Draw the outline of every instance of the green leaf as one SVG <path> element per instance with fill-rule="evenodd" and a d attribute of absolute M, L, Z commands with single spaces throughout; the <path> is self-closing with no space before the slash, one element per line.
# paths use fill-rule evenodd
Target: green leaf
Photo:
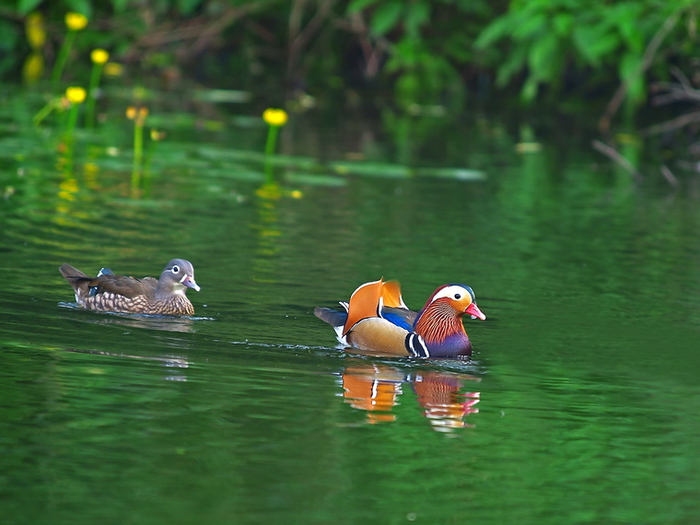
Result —
<path fill-rule="evenodd" d="M 408 34 L 414 37 L 418 37 L 419 35 L 420 29 L 423 24 L 430 19 L 430 7 L 428 3 L 424 2 L 417 2 L 415 3 L 408 4 L 404 22 Z"/>
<path fill-rule="evenodd" d="M 608 22 L 616 27 L 622 39 L 628 47 L 634 51 L 641 52 L 645 46 L 645 32 L 639 30 L 639 22 L 643 15 L 642 10 L 644 6 L 627 3 L 618 5 L 615 10 L 608 13 L 608 17 L 614 17 Z"/>
<path fill-rule="evenodd" d="M 348 13 L 356 13 L 375 3 L 378 0 L 354 0 L 348 5 L 347 10 Z"/>
<path fill-rule="evenodd" d="M 521 92 L 521 97 L 524 101 L 529 102 L 533 101 L 536 97 L 538 90 L 539 86 L 539 82 L 534 75 L 530 75 L 525 83 Z"/>
<path fill-rule="evenodd" d="M 513 75 L 521 70 L 526 65 L 527 50 L 525 46 L 516 46 L 507 57 L 506 61 L 499 67 L 496 81 L 498 86 L 504 86 Z"/>
<path fill-rule="evenodd" d="M 601 61 L 613 52 L 621 43 L 619 36 L 615 31 L 609 31 L 608 28 L 597 26 L 577 26 L 574 31 L 573 36 L 573 41 L 577 49 L 584 59 L 586 61 L 592 65 L 598 65 Z"/>
<path fill-rule="evenodd" d="M 265 175 L 262 170 L 256 170 L 242 166 L 229 167 L 228 166 L 221 168 L 209 168 L 198 171 L 203 176 L 215 178 L 230 179 L 242 181 L 257 182 L 263 182 L 265 179 Z"/>
<path fill-rule="evenodd" d="M 528 61 L 531 70 L 529 74 L 540 80 L 544 80 L 551 81 L 557 73 L 554 66 L 559 62 L 557 55 L 562 51 L 557 36 L 553 33 L 547 33 L 545 36 L 535 41 L 530 50 Z"/>
<path fill-rule="evenodd" d="M 397 71 L 403 68 L 414 68 L 418 61 L 418 48 L 420 44 L 416 39 L 408 37 L 408 35 L 406 35 L 394 45 L 393 54 L 392 58 L 386 65 L 387 71 L 392 72 Z"/>
<path fill-rule="evenodd" d="M 17 10 L 20 15 L 26 15 L 35 9 L 43 0 L 18 0 Z"/>
<path fill-rule="evenodd" d="M 353 174 L 367 176 L 371 176 L 393 178 L 405 178 L 410 176 L 411 172 L 409 168 L 405 166 L 396 164 L 364 162 L 351 162 L 338 162 L 330 164 L 330 168 L 337 173 L 342 174 Z"/>
<path fill-rule="evenodd" d="M 507 16 L 500 17 L 486 27 L 478 36 L 474 44 L 478 48 L 485 48 L 490 46 L 497 41 L 510 34 L 512 27 L 511 19 Z"/>
<path fill-rule="evenodd" d="M 628 53 L 623 55 L 619 68 L 619 72 L 621 80 L 627 83 L 628 89 L 628 97 L 632 103 L 637 104 L 643 100 L 645 96 L 645 84 L 644 77 L 641 73 L 640 68 L 643 58 L 635 53 Z"/>
<path fill-rule="evenodd" d="M 529 17 L 521 17 L 512 29 L 511 37 L 516 41 L 528 40 L 534 37 L 535 38 L 549 31 L 548 24 L 548 17 L 542 13 L 536 13 Z"/>
<path fill-rule="evenodd" d="M 20 34 L 15 25 L 4 19 L 0 19 L 0 51 L 8 52 L 14 48 L 17 43 L 19 34 Z M 19 57 L 11 57 L 15 59 Z"/>
<path fill-rule="evenodd" d="M 286 182 L 314 186 L 339 187 L 347 184 L 347 180 L 341 177 L 331 175 L 315 174 L 299 173 L 287 172 L 284 177 Z"/>
<path fill-rule="evenodd" d="M 124 12 L 125 11 L 128 4 L 129 0 L 112 0 L 112 5 L 115 12 L 116 13 L 120 14 Z"/>
<path fill-rule="evenodd" d="M 89 19 L 93 16 L 93 6 L 89 0 L 66 0 L 66 4 L 69 11 L 80 13 L 87 17 Z"/>
<path fill-rule="evenodd" d="M 463 168 L 418 168 L 415 175 L 426 177 L 444 178 L 467 181 L 486 180 L 486 175 L 483 171 Z"/>
<path fill-rule="evenodd" d="M 202 0 L 178 0 L 177 4 L 179 10 L 182 15 L 188 15 L 192 14 L 197 7 L 202 3 Z"/>
<path fill-rule="evenodd" d="M 552 21 L 552 25 L 556 34 L 562 36 L 568 36 L 571 32 L 571 28 L 573 24 L 574 20 L 573 16 L 569 13 L 558 13 L 553 17 Z"/>
<path fill-rule="evenodd" d="M 382 35 L 386 33 L 397 25 L 404 5 L 402 1 L 395 0 L 381 5 L 374 11 L 372 18 L 371 25 L 372 30 L 375 34 Z"/>

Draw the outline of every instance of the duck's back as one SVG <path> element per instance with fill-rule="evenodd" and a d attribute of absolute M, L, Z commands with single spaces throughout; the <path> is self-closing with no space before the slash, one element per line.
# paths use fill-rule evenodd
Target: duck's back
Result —
<path fill-rule="evenodd" d="M 115 275 L 108 271 L 94 278 L 87 276 L 82 272 L 67 264 L 63 264 L 59 269 L 64 278 L 69 282 L 74 289 L 77 302 L 87 309 L 101 311 L 131 313 L 161 313 L 153 311 L 152 304 L 154 303 L 156 287 L 158 283 L 157 279 L 150 277 L 139 279 L 127 276 Z"/>

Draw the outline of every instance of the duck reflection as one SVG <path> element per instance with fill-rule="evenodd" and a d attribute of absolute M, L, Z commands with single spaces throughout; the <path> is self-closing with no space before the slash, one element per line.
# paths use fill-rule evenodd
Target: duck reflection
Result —
<path fill-rule="evenodd" d="M 149 316 L 150 317 L 124 316 L 119 316 L 113 315 L 103 319 L 96 319 L 89 321 L 98 324 L 113 324 L 131 328 L 147 329 L 172 332 L 185 333 L 192 333 L 194 326 L 194 320 L 191 318 L 173 318 Z"/>
<path fill-rule="evenodd" d="M 345 368 L 341 375 L 344 399 L 353 407 L 367 412 L 367 422 L 371 424 L 396 420 L 397 416 L 392 413 L 392 408 L 396 406 L 405 386 L 413 389 L 424 416 L 428 419 L 434 430 L 447 432 L 472 425 L 465 422 L 466 416 L 478 412 L 479 392 L 461 392 L 465 382 L 478 382 L 479 378 L 464 374 L 431 370 L 402 370 L 398 368 L 381 364 L 359 363 Z"/>
<path fill-rule="evenodd" d="M 194 331 L 195 321 L 210 321 L 215 319 L 210 317 L 175 317 L 155 315 L 139 314 L 103 313 L 87 312 L 82 321 L 89 323 L 108 325 L 118 325 L 130 328 L 149 329 L 163 331 L 185 333 L 190 333 Z M 66 308 L 84 311 L 86 310 L 76 303 L 59 302 L 59 306 Z"/>
<path fill-rule="evenodd" d="M 186 356 L 169 355 L 159 356 L 146 356 L 122 353 L 109 352 L 105 351 L 68 348 L 60 349 L 66 352 L 112 357 L 120 359 L 129 359 L 149 361 L 159 363 L 170 372 L 164 379 L 170 381 L 188 381 L 185 370 L 189 368 L 190 364 Z"/>

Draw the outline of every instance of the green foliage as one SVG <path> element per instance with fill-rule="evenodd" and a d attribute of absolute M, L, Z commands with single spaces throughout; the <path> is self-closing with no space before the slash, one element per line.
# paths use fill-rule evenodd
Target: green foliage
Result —
<path fill-rule="evenodd" d="M 533 101 L 540 93 L 540 87 L 547 86 L 552 93 L 561 94 L 563 80 L 569 68 L 581 72 L 606 69 L 609 73 L 600 77 L 600 83 L 610 85 L 612 80 L 627 83 L 630 103 L 635 106 L 643 102 L 646 95 L 646 81 L 642 73 L 645 66 L 645 54 L 650 43 L 660 32 L 666 22 L 681 14 L 687 15 L 692 28 L 696 15 L 697 0 L 684 0 L 676 2 L 667 2 L 659 0 L 631 0 L 612 3 L 603 3 L 595 1 L 549 0 L 517 0 L 512 2 L 508 11 L 485 27 L 474 44 L 481 49 L 491 49 L 500 44 L 501 53 L 496 64 L 498 86 L 505 86 L 519 74 L 524 74 L 521 95 L 524 100 Z M 691 32 L 677 29 L 658 55 L 660 63 L 674 52 L 680 42 L 694 38 Z M 597 87 L 584 80 L 583 86 L 589 90 Z"/>
<path fill-rule="evenodd" d="M 19 15 L 26 15 L 37 8 L 41 4 L 42 0 L 18 0 L 17 5 L 17 11 Z"/>
<path fill-rule="evenodd" d="M 13 55 L 13 50 L 17 48 L 21 38 L 18 28 L 7 20 L 0 19 L 0 75 L 11 68 L 15 63 L 15 59 Z"/>
<path fill-rule="evenodd" d="M 474 61 L 472 45 L 481 27 L 492 13 L 491 3 L 486 1 L 464 1 L 444 0 L 436 2 L 417 0 L 410 2 L 399 0 L 381 1 L 356 0 L 348 6 L 348 13 L 362 13 L 369 21 L 370 39 L 378 45 L 385 44 L 389 50 L 384 70 L 394 81 L 395 100 L 401 108 L 407 109 L 416 105 L 429 105 L 449 102 L 457 108 L 464 95 L 464 87 L 461 71 L 468 63 Z"/>
<path fill-rule="evenodd" d="M 23 18 L 40 9 L 46 22 L 47 44 L 40 52 L 49 71 L 66 36 L 63 18 L 68 10 L 83 13 L 91 20 L 76 42 L 63 80 L 86 78 L 89 69 L 88 54 L 95 46 L 109 50 L 114 60 L 129 59 L 134 78 L 195 78 L 202 83 L 266 94 L 266 102 L 285 96 L 284 89 L 301 87 L 317 98 L 320 92 L 349 86 L 360 92 L 373 89 L 392 94 L 391 103 L 402 112 L 419 112 L 421 107 L 441 106 L 448 111 L 459 111 L 473 89 L 498 97 L 487 80 L 493 75 L 497 89 L 519 90 L 522 100 L 530 102 L 547 97 L 558 103 L 571 91 L 577 96 L 598 93 L 609 98 L 616 87 L 624 82 L 628 109 L 639 107 L 646 99 L 650 80 L 667 77 L 667 63 L 690 64 L 695 52 L 695 27 L 700 0 L 616 0 L 602 3 L 595 0 L 301 0 L 59 0 L 0 0 L 0 11 L 15 14 L 0 21 L 0 75 L 7 80 L 19 79 L 22 66 L 30 51 L 24 34 Z"/>

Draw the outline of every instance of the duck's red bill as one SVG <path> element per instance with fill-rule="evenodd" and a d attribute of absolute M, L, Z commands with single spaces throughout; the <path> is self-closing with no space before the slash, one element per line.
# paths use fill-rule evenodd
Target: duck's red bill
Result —
<path fill-rule="evenodd" d="M 476 304 L 477 303 L 472 303 L 466 308 L 465 313 L 471 314 L 472 318 L 477 318 L 481 320 L 486 320 L 486 316 L 480 310 Z"/>

